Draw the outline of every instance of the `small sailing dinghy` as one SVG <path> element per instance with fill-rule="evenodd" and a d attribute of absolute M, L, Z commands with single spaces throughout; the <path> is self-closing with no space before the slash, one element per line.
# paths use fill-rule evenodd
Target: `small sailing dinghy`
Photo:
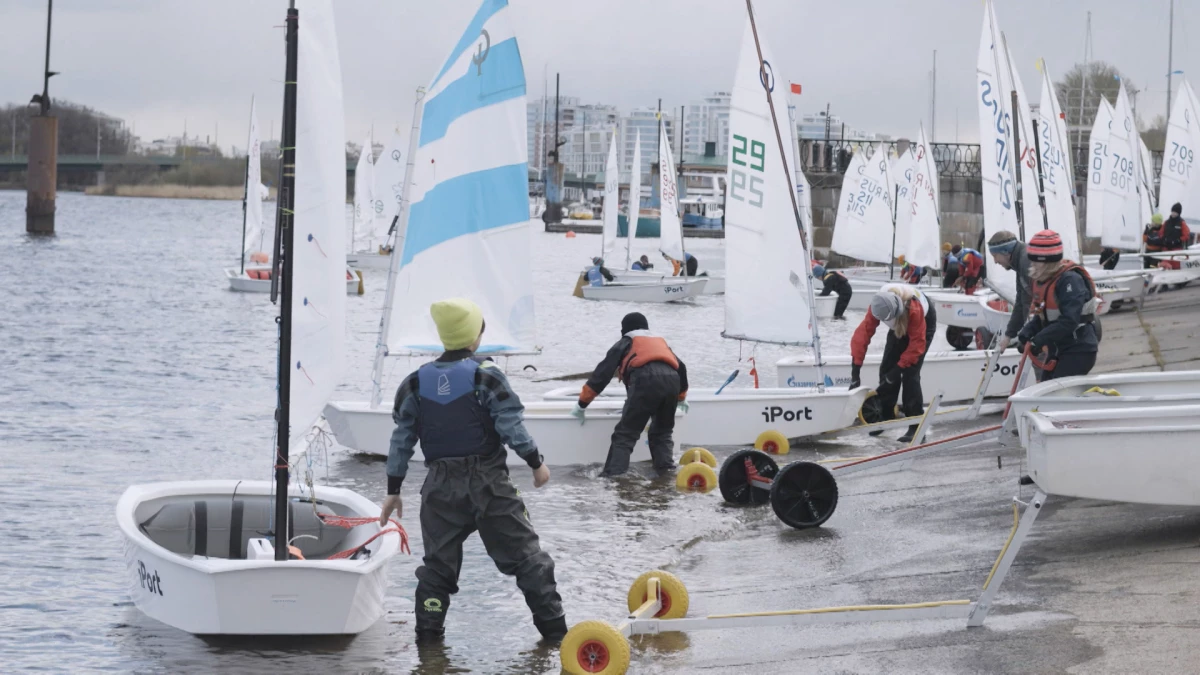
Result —
<path fill-rule="evenodd" d="M 268 192 L 261 182 L 261 147 L 258 129 L 255 101 L 252 97 L 249 127 L 243 202 L 243 223 L 239 267 L 225 269 L 225 275 L 232 291 L 254 292 L 255 283 L 263 272 L 270 273 L 269 257 L 262 252 L 265 232 L 262 202 Z M 269 281 L 266 288 L 269 293 Z"/>
<path fill-rule="evenodd" d="M 344 266 L 343 215 L 344 156 L 341 80 L 330 0 L 305 0 L 305 29 L 299 34 L 299 15 L 293 2 L 287 13 L 287 55 L 281 170 L 275 249 L 281 298 L 276 443 L 270 456 L 275 481 L 231 480 L 180 481 L 130 486 L 118 501 L 117 518 L 125 543 L 126 576 L 135 605 L 148 616 L 190 633 L 221 635 L 296 635 L 357 634 L 382 617 L 388 561 L 408 544 L 402 527 L 379 528 L 379 507 L 352 491 L 289 481 L 289 447 L 304 438 L 340 375 L 346 310 L 341 275 Z"/>
<path fill-rule="evenodd" d="M 359 269 L 387 269 L 390 256 L 385 251 L 389 221 L 384 221 L 383 210 L 384 202 L 376 196 L 376 169 L 373 160 L 373 139 L 369 135 L 363 143 L 356 166 L 350 244 L 346 264 Z"/>

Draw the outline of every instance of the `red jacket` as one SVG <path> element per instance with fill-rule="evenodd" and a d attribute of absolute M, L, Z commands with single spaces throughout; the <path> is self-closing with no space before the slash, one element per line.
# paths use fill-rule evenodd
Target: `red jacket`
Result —
<path fill-rule="evenodd" d="M 972 250 L 968 252 L 966 250 L 961 258 L 962 264 L 961 276 L 972 278 L 976 278 L 980 276 L 984 263 L 983 256 Z"/>
<path fill-rule="evenodd" d="M 908 346 L 900 356 L 898 364 L 901 369 L 914 366 L 926 350 L 926 322 L 923 305 L 918 297 L 908 300 L 907 325 Z M 863 364 L 869 344 L 881 322 L 868 310 L 865 317 L 853 334 L 851 344 L 852 364 L 859 366 Z"/>

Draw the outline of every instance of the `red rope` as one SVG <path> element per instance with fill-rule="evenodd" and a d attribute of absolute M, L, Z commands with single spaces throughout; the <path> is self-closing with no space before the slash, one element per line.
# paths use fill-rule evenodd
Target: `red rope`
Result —
<path fill-rule="evenodd" d="M 357 547 L 339 552 L 328 557 L 327 559 L 344 559 L 349 557 L 383 535 L 395 532 L 401 537 L 400 550 L 406 554 L 411 554 L 407 532 L 396 519 L 388 519 L 394 526 L 382 529 Z M 321 521 L 328 525 L 348 529 L 365 524 L 378 523 L 378 519 L 370 517 L 345 517 L 332 514 L 317 514 Z"/>

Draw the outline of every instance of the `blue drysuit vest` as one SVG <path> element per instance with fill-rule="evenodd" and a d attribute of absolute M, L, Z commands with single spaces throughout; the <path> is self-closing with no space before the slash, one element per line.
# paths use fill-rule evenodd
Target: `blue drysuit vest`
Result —
<path fill-rule="evenodd" d="M 595 265 L 587 271 L 587 279 L 591 286 L 604 286 L 604 279 L 599 265 Z"/>
<path fill-rule="evenodd" d="M 475 360 L 468 358 L 442 367 L 435 363 L 425 364 L 418 369 L 418 387 L 420 398 L 420 409 L 417 426 L 422 451 L 427 462 L 440 459 L 492 454 L 502 450 L 502 444 L 490 415 L 475 395 L 475 375 L 479 365 Z"/>

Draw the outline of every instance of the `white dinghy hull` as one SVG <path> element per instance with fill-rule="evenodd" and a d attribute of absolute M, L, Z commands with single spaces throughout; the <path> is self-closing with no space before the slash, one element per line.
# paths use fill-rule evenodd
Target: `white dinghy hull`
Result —
<path fill-rule="evenodd" d="M 961 293 L 933 291 L 925 294 L 934 305 L 938 324 L 969 329 L 975 329 L 988 326 L 983 307 L 987 301 L 996 297 L 993 293 L 970 295 Z"/>
<path fill-rule="evenodd" d="M 584 285 L 581 289 L 584 299 L 597 300 L 655 303 L 682 301 L 701 295 L 708 280 L 701 278 L 694 278 L 687 280 L 644 283 L 621 284 L 611 283 L 601 286 Z"/>
<path fill-rule="evenodd" d="M 123 537 L 127 579 L 134 604 L 148 616 L 180 630 L 199 635 L 319 635 L 358 634 L 372 625 L 383 615 L 388 562 L 399 550 L 399 535 L 387 533 L 366 546 L 372 555 L 360 560 L 315 559 L 316 548 L 328 547 L 326 542 L 297 537 L 294 545 L 309 551 L 308 560 L 245 559 L 252 556 L 253 539 L 266 529 L 259 521 L 262 509 L 252 506 L 259 500 L 271 508 L 273 482 L 217 480 L 158 483 L 130 486 L 119 499 L 116 514 Z M 363 497 L 343 488 L 317 488 L 317 500 L 323 510 L 350 517 L 378 517 L 379 507 Z M 355 547 L 380 530 L 376 523 L 347 530 L 324 525 L 320 535 L 330 534 L 331 553 Z M 246 547 L 241 559 L 214 556 L 222 549 L 228 555 L 232 528 L 229 515 L 236 500 L 247 504 L 240 546 Z M 194 554 L 199 541 L 195 502 L 205 502 L 206 552 L 215 557 Z M 302 514 L 314 508 L 310 501 L 292 501 L 292 511 Z M 306 498 L 295 485 L 290 491 L 293 498 Z M 224 521 L 217 511 L 223 507 Z"/>
<path fill-rule="evenodd" d="M 269 293 L 271 289 L 271 279 L 254 279 L 234 268 L 226 268 L 225 274 L 229 282 L 231 291 L 253 293 Z M 358 294 L 359 278 L 347 267 L 346 293 L 351 295 Z M 247 266 L 246 271 L 263 272 L 270 272 L 272 268 L 268 266 Z"/>
<path fill-rule="evenodd" d="M 1029 430 L 1026 445 L 1029 474 L 1039 488 L 1049 494 L 1083 498 L 1159 505 L 1200 506 L 1200 435 L 1200 406 L 1120 408 L 1066 412 L 1030 412 L 1023 416 L 1022 425 Z"/>
<path fill-rule="evenodd" d="M 391 258 L 390 254 L 368 253 L 349 253 L 347 256 L 347 263 L 350 267 L 358 269 L 384 270 L 388 270 L 390 266 Z"/>
<path fill-rule="evenodd" d="M 953 352 L 928 352 L 921 371 L 922 389 L 925 403 L 929 403 L 937 392 L 942 391 L 945 402 L 974 400 L 983 376 L 983 372 L 991 352 L 983 350 Z M 817 369 L 811 355 L 784 357 L 777 362 L 778 386 L 808 388 L 816 386 Z M 1009 395 L 1018 370 L 1020 355 L 1013 349 L 1003 354 L 994 368 L 984 397 L 1001 397 Z M 824 372 L 835 388 L 849 386 L 852 364 L 849 355 L 825 356 Z M 879 370 L 882 354 L 867 354 L 860 374 L 863 386 L 872 389 L 878 386 Z"/>
<path fill-rule="evenodd" d="M 652 270 L 645 271 L 628 270 L 614 273 L 614 283 L 625 284 L 652 283 L 670 283 L 676 281 L 691 279 L 702 279 L 707 281 L 700 295 L 719 295 L 725 293 L 725 280 L 723 276 L 714 276 L 710 275 L 691 277 L 678 277 L 657 273 Z"/>

